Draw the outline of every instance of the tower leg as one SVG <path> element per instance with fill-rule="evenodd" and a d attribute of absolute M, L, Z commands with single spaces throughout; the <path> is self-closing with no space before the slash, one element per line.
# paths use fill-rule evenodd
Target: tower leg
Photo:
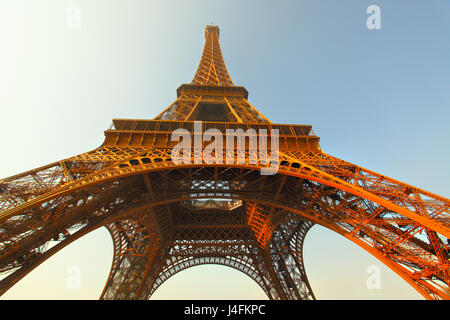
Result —
<path fill-rule="evenodd" d="M 267 249 L 270 253 L 271 265 L 277 286 L 281 291 L 280 295 L 282 299 L 297 300 L 313 300 L 315 298 L 306 275 L 305 268 L 303 262 L 302 249 L 304 240 L 306 233 L 313 224 L 313 222 L 293 220 L 286 223 L 279 225 L 272 235 L 270 245 Z"/>
<path fill-rule="evenodd" d="M 112 268 L 104 289 L 101 295 L 100 299 L 110 299 L 125 300 L 140 299 L 145 285 L 148 280 L 160 250 L 159 246 L 160 244 L 159 237 L 151 224 L 142 224 L 143 221 L 129 219 L 113 223 L 107 226 L 112 236 L 114 243 L 114 255 Z"/>

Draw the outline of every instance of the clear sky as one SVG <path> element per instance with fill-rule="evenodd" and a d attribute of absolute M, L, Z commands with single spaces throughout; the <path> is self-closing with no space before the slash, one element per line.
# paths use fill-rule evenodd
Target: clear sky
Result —
<path fill-rule="evenodd" d="M 450 197 L 449 143 L 450 133 L 450 2 L 446 0 L 341 0 L 219 1 L 39 0 L 0 0 L 0 148 L 0 179 L 96 148 L 103 142 L 103 131 L 109 127 L 113 118 L 151 119 L 176 99 L 176 87 L 192 80 L 202 53 L 205 26 L 212 22 L 220 27 L 220 40 L 227 67 L 235 84 L 245 86 L 249 93 L 249 101 L 274 123 L 310 124 L 321 139 L 321 147 L 327 153 L 440 195 Z M 348 240 L 316 225 L 305 238 L 305 265 L 313 289 L 318 299 L 422 299 L 419 295 L 394 273 Z M 1 299 L 97 299 L 103 288 L 112 262 L 112 242 L 106 229 L 99 229 L 72 244 L 41 265 L 5 294 Z M 154 293 L 154 299 L 264 299 L 264 293 L 252 280 L 239 272 L 223 266 L 202 266 L 192 268 L 173 276 Z M 374 4 L 381 8 L 381 30 L 369 30 L 366 25 L 368 6 Z M 377 265 L 381 270 L 381 289 L 371 290 L 366 287 L 367 267 Z M 80 289 L 69 289 L 67 283 L 71 265 L 81 270 Z M 72 6 L 80 9 L 80 29 L 75 29 L 68 21 Z"/>

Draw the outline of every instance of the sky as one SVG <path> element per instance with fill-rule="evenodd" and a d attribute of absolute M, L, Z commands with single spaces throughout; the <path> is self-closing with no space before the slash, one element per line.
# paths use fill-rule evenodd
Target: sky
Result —
<path fill-rule="evenodd" d="M 227 67 L 235 84 L 243 86 L 249 91 L 249 101 L 272 122 L 286 124 L 309 124 L 321 139 L 321 147 L 326 153 L 445 197 L 450 197 L 449 143 L 450 133 L 450 1 L 372 0 L 189 1 L 99 0 L 0 0 L 0 148 L 0 179 L 94 149 L 103 143 L 103 131 L 110 127 L 113 118 L 152 119 L 176 99 L 176 88 L 192 80 L 202 54 L 205 26 L 213 22 L 220 27 L 220 42 Z M 305 265 L 312 288 L 318 299 L 423 299 L 420 295 L 383 264 L 345 238 L 319 226 L 314 226 L 306 236 L 304 253 Z M 112 240 L 104 228 L 91 233 L 60 251 L 33 271 L 5 294 L 0 299 L 98 299 L 107 278 L 112 263 Z M 247 276 L 229 267 L 208 265 L 190 268 L 173 276 L 156 291 L 151 299 L 266 299 L 264 292 Z M 381 29 L 367 29 L 368 10 L 369 5 L 379 5 Z M 368 268 L 374 265 L 380 269 L 380 289 L 367 288 Z M 74 268 L 80 271 L 80 285 L 76 289 L 69 285 Z M 73 23 L 74 11 L 79 10 L 79 25 Z"/>

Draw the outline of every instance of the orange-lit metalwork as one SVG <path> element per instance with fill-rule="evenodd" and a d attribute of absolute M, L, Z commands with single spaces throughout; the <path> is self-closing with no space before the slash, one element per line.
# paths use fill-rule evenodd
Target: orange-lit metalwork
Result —
<path fill-rule="evenodd" d="M 95 150 L 8 178 L 0 180 L 0 272 L 9 274 L 0 282 L 0 295 L 7 290 L 42 262 L 69 244 L 91 231 L 104 226 L 110 231 L 114 244 L 114 258 L 109 277 L 102 294 L 101 299 L 148 299 L 163 282 L 179 271 L 199 264 L 221 264 L 240 270 L 256 281 L 271 299 L 315 299 L 303 263 L 302 248 L 305 235 L 313 224 L 325 226 L 357 244 L 392 269 L 427 299 L 450 299 L 449 250 L 448 241 L 450 237 L 449 200 L 328 155 L 321 150 L 318 137 L 313 134 L 311 126 L 273 124 L 249 103 L 247 90 L 233 84 L 224 62 L 219 44 L 219 29 L 215 26 L 207 26 L 205 33 L 206 42 L 200 64 L 192 82 L 178 87 L 176 101 L 153 120 L 114 119 L 112 128 L 105 131 L 105 142 Z M 244 163 L 197 163 L 175 164 L 171 156 L 175 143 L 170 139 L 173 131 L 182 128 L 193 131 L 194 121 L 201 120 L 203 131 L 214 128 L 224 132 L 228 129 L 279 129 L 279 167 L 276 175 L 261 175 L 260 170 L 265 163 L 249 161 L 251 150 L 246 149 Z M 236 149 L 226 151 L 237 156 L 240 151 Z M 194 152 L 187 157 L 194 159 Z"/>

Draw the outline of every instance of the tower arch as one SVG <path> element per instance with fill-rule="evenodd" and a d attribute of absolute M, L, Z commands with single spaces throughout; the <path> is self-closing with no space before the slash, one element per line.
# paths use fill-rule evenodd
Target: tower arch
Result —
<path fill-rule="evenodd" d="M 218 258 L 217 249 L 242 243 L 259 267 L 246 265 L 244 257 L 235 265 L 249 273 L 258 270 L 253 276 L 265 286 L 271 297 L 283 299 L 303 299 L 314 298 L 301 263 L 301 250 L 293 239 L 311 223 L 320 224 L 346 237 L 383 262 L 428 299 L 449 299 L 448 288 L 450 281 L 448 258 L 450 233 L 449 200 L 445 198 L 328 155 L 320 148 L 319 139 L 308 125 L 274 124 L 249 103 L 247 89 L 234 85 L 226 68 L 220 48 L 218 27 L 208 26 L 205 31 L 205 46 L 199 67 L 191 83 L 178 87 L 176 101 L 152 120 L 114 119 L 112 127 L 105 131 L 104 143 L 94 150 L 4 179 L 0 180 L 0 272 L 14 271 L 0 282 L 0 295 L 40 263 L 69 243 L 89 231 L 106 225 L 114 238 L 115 258 L 102 298 L 135 299 L 149 296 L 153 285 L 164 268 L 164 260 L 178 242 L 187 243 L 195 250 L 210 247 L 209 255 L 193 256 L 192 261 L 203 257 Z M 171 134 L 181 128 L 195 136 L 210 129 L 220 131 L 269 132 L 272 161 L 278 167 L 274 175 L 264 175 L 261 170 L 270 168 L 267 161 L 251 160 L 256 151 L 248 144 L 244 149 L 221 147 L 222 161 L 214 163 L 202 161 L 203 141 L 183 155 L 188 163 L 175 163 L 172 157 L 177 141 L 172 141 Z M 213 199 L 208 207 L 179 207 L 183 203 L 201 199 Z M 230 200 L 230 204 L 215 205 L 216 200 Z M 227 155 L 235 159 L 243 157 L 244 161 L 228 162 Z M 47 244 L 54 239 L 60 242 L 50 249 Z M 194 131 L 199 124 L 201 133 Z"/>

